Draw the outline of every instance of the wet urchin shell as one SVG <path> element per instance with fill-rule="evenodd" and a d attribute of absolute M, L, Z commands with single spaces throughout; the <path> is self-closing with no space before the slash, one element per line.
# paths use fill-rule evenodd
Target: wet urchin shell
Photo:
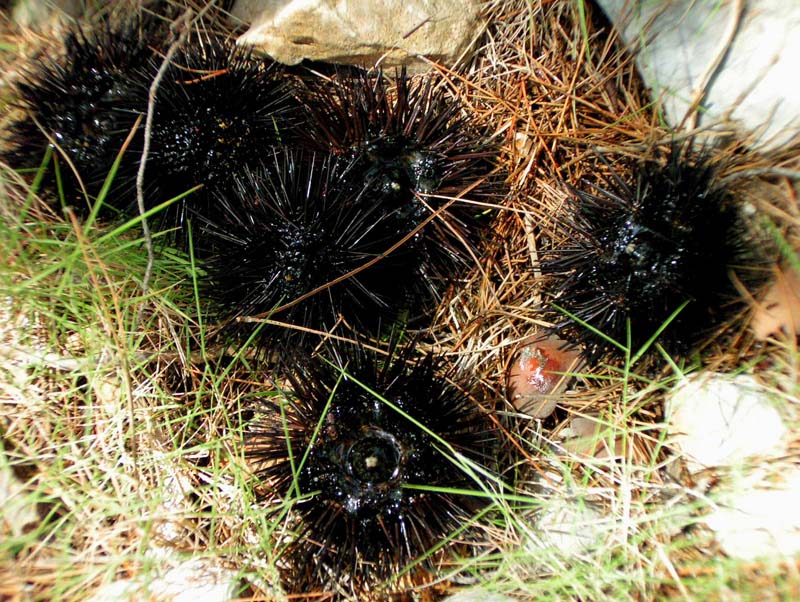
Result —
<path fill-rule="evenodd" d="M 260 482 L 259 489 L 268 500 L 293 500 L 299 523 L 297 536 L 287 547 L 284 565 L 286 586 L 291 592 L 347 591 L 352 598 L 375 587 L 443 541 L 487 503 L 485 496 L 468 494 L 489 485 L 486 475 L 494 473 L 502 447 L 494 426 L 466 392 L 471 386 L 451 373 L 441 372 L 442 361 L 434 357 L 412 358 L 410 351 L 390 353 L 388 359 L 352 346 L 353 351 L 327 347 L 321 356 L 286 363 L 285 372 L 291 388 L 282 401 L 269 401 L 255 410 L 261 415 L 251 427 L 246 439 L 246 456 Z M 483 467 L 484 476 L 469 476 L 463 466 L 464 458 Z"/>
<path fill-rule="evenodd" d="M 140 18 L 114 22 L 107 18 L 90 27 L 73 29 L 66 35 L 64 52 L 56 57 L 44 55 L 35 60 L 18 84 L 19 96 L 18 104 L 25 116 L 12 126 L 4 155 L 11 166 L 18 169 L 38 168 L 49 145 L 57 145 L 54 162 L 58 166 L 64 189 L 64 201 L 84 210 L 98 193 L 125 141 L 147 109 L 146 90 L 156 70 L 148 68 L 155 49 L 160 47 L 168 30 L 164 22 L 151 15 L 144 15 Z M 136 134 L 126 152 L 125 158 L 116 175 L 109 199 L 119 196 L 130 199 L 134 188 L 135 176 L 141 151 L 142 135 Z M 55 189 L 57 179 L 48 176 L 46 183 Z M 90 198 L 87 202 L 79 182 L 82 182 Z"/>
<path fill-rule="evenodd" d="M 573 207 L 569 222 L 570 242 L 544 253 L 541 271 L 548 279 L 549 303 L 545 311 L 561 336 L 583 345 L 585 355 L 592 358 L 619 348 L 599 333 L 627 347 L 630 329 L 631 353 L 635 352 L 669 321 L 670 316 L 686 304 L 657 340 L 668 352 L 679 354 L 693 350 L 734 313 L 739 296 L 728 272 L 747 255 L 743 227 L 734 195 L 719 181 L 718 166 L 711 161 L 710 150 L 692 151 L 689 143 L 675 144 L 634 166 L 632 183 L 615 173 L 600 184 L 571 190 Z M 584 326 L 567 316 L 567 312 L 589 325 Z"/>
<path fill-rule="evenodd" d="M 230 189 L 248 167 L 255 167 L 274 145 L 287 142 L 297 108 L 288 80 L 277 65 L 268 59 L 255 58 L 229 41 L 213 38 L 203 44 L 186 46 L 172 62 L 158 88 L 150 151 L 146 171 L 146 180 L 152 192 L 149 196 L 150 205 L 173 198 L 198 185 L 204 187 L 167 212 L 164 217 L 165 225 L 183 226 L 186 207 L 213 218 L 216 214 L 215 194 Z"/>
<path fill-rule="evenodd" d="M 500 195 L 500 178 L 495 162 L 496 149 L 471 126 L 462 103 L 448 96 L 444 81 L 433 77 L 412 79 L 401 73 L 392 81 L 381 72 L 343 71 L 331 78 L 311 80 L 305 93 L 308 120 L 307 143 L 340 154 L 347 154 L 357 159 L 366 180 L 370 181 L 376 201 L 397 221 L 398 231 L 411 231 L 429 221 L 414 238 L 414 244 L 429 258 L 426 263 L 433 277 L 445 278 L 472 263 L 475 249 L 484 237 L 489 221 L 481 204 L 496 204 Z"/>
<path fill-rule="evenodd" d="M 354 162 L 346 157 L 275 147 L 259 169 L 247 170 L 234 189 L 214 199 L 220 213 L 215 221 L 198 215 L 200 252 L 206 259 L 208 297 L 214 300 L 219 319 L 228 320 L 248 316 L 259 316 L 303 328 L 323 330 L 333 327 L 342 316 L 349 325 L 366 334 L 376 334 L 380 323 L 392 323 L 402 311 L 417 306 L 428 292 L 420 284 L 418 255 L 402 245 L 391 254 L 383 255 L 402 238 L 386 215 L 364 196 L 370 187 L 353 174 Z M 262 343 L 273 342 L 290 334 L 299 342 L 302 332 L 269 327 L 262 329 Z M 230 324 L 234 329 L 248 335 L 256 325 Z"/>

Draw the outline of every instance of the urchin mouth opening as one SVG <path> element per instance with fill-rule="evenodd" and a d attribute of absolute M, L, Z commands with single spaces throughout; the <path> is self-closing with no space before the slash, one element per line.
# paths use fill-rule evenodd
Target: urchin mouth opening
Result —
<path fill-rule="evenodd" d="M 368 429 L 361 437 L 354 441 L 346 453 L 345 460 L 348 473 L 363 485 L 376 485 L 391 481 L 398 476 L 403 455 L 401 446 L 394 436 L 380 429 Z"/>

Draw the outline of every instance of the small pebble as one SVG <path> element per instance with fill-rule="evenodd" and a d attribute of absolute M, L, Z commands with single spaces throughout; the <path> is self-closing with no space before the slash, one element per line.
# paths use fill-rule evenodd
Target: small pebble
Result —
<path fill-rule="evenodd" d="M 512 358 L 507 377 L 507 390 L 509 400 L 518 411 L 536 418 L 545 418 L 554 411 L 560 395 L 565 389 L 571 377 L 563 373 L 575 373 L 580 367 L 581 360 L 577 349 L 567 347 L 567 343 L 555 337 L 526 339 L 515 352 Z"/>

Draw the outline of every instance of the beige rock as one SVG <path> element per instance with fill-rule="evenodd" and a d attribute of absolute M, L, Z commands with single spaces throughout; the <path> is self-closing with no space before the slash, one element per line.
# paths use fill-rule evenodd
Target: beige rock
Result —
<path fill-rule="evenodd" d="M 305 59 L 370 66 L 379 64 L 383 66 L 408 65 L 412 71 L 425 69 L 426 64 L 422 57 L 446 64 L 453 64 L 466 55 L 481 31 L 483 23 L 479 14 L 480 3 L 476 0 L 238 0 L 231 11 L 235 17 L 251 24 L 250 29 L 238 39 L 239 44 L 253 47 L 286 64 L 296 64 Z"/>

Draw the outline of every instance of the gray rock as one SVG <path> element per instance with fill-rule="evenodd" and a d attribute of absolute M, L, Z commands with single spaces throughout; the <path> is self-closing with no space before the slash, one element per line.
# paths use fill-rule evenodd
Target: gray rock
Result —
<path fill-rule="evenodd" d="M 614 526 L 614 522 L 605 517 L 591 505 L 580 500 L 565 496 L 552 499 L 537 518 L 535 524 L 537 539 L 531 539 L 528 543 L 529 548 L 533 550 L 537 549 L 556 548 L 563 556 L 578 556 L 599 548 L 612 537 L 610 530 Z"/>
<path fill-rule="evenodd" d="M 408 65 L 418 70 L 427 66 L 421 56 L 446 64 L 454 64 L 467 53 L 481 32 L 483 24 L 479 15 L 480 3 L 476 0 L 237 0 L 231 12 L 235 17 L 252 25 L 239 39 L 239 44 L 253 47 L 286 64 L 296 64 L 305 59 L 352 64 L 393 66 Z"/>
<path fill-rule="evenodd" d="M 695 0 L 676 0 L 657 2 L 632 2 L 628 0 L 597 0 L 620 32 L 622 39 L 636 51 L 638 67 L 654 98 L 661 101 L 665 117 L 669 124 L 676 127 L 682 123 L 707 73 L 715 73 L 709 80 L 701 106 L 697 125 L 708 125 L 727 119 L 732 121 L 739 135 L 765 150 L 779 147 L 797 139 L 800 132 L 800 87 L 797 76 L 797 61 L 800 56 L 800 4 L 783 0 L 744 0 L 744 10 L 736 28 L 735 2 L 699 2 Z M 732 30 L 732 41 L 716 70 L 709 68 L 724 49 L 727 36 Z"/>

